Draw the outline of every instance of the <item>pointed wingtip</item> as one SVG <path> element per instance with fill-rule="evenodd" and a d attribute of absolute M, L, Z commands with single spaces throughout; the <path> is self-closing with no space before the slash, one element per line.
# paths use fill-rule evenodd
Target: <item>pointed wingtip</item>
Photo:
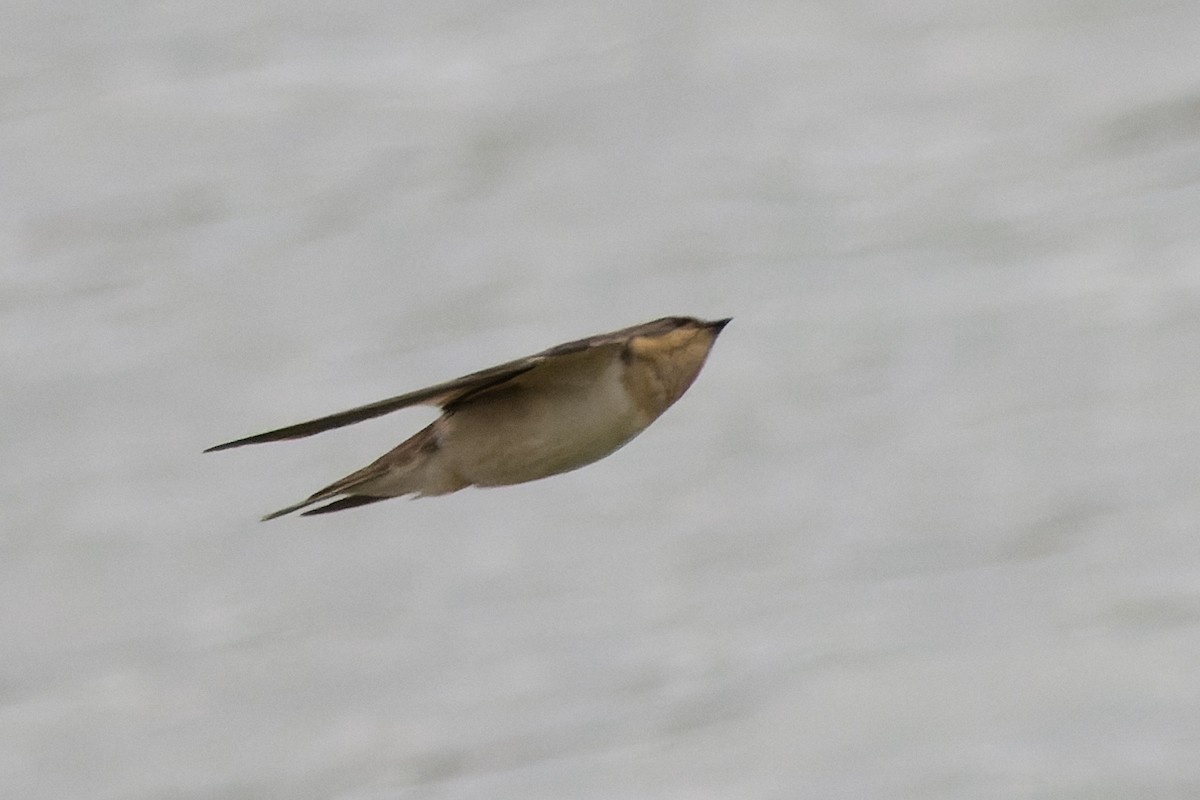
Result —
<path fill-rule="evenodd" d="M 259 522 L 266 522 L 284 516 L 293 512 L 314 502 L 311 498 L 301 502 L 291 505 L 268 514 L 261 518 Z"/>
<path fill-rule="evenodd" d="M 206 448 L 203 452 L 207 453 L 221 451 L 251 444 L 277 440 L 285 437 L 272 436 L 277 432 L 275 431 L 243 438 L 223 443 Z"/>

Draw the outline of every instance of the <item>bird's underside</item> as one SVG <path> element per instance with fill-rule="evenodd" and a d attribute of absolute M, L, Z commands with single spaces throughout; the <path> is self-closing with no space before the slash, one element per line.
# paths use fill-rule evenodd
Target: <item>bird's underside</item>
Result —
<path fill-rule="evenodd" d="M 711 323 L 677 316 L 574 341 L 456 379 L 319 418 L 217 445 L 204 452 L 305 437 L 417 405 L 435 405 L 444 412 L 438 419 L 378 459 L 298 502 L 263 517 L 265 521 L 302 509 L 305 516 L 353 508 L 404 495 L 424 496 L 446 494 L 470 486 L 496 486 L 520 483 L 568 471 L 602 458 L 633 438 L 682 394 L 694 379 L 725 320 Z"/>
<path fill-rule="evenodd" d="M 346 495 L 330 503 L 302 512 L 303 517 L 353 508 L 403 495 L 409 492 L 383 493 L 359 493 L 355 490 L 367 489 L 373 481 L 378 481 L 387 475 L 389 470 L 397 469 L 419 457 L 423 450 L 428 452 L 437 449 L 433 432 L 434 425 L 430 425 L 385 455 L 363 468 L 325 487 L 302 501 L 264 516 L 262 520 L 267 521 L 339 496 Z"/>

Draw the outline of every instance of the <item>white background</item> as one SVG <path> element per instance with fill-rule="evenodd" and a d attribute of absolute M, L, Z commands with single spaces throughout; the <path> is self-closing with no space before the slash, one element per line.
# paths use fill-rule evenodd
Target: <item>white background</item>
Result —
<path fill-rule="evenodd" d="M 1196 2 L 509 2 L 223 2 L 5 3 L 0 36 L 0 789 L 24 800 L 192 798 L 649 798 L 679 800 L 742 798 L 1194 798 L 1200 794 L 1200 14 Z M 433 418 L 419 409 L 301 441 L 201 456 L 203 447 L 419 387 L 568 340 L 669 314 L 733 318 L 691 392 L 642 437 L 600 464 L 536 484 L 259 524 L 256 520 L 373 459 Z"/>

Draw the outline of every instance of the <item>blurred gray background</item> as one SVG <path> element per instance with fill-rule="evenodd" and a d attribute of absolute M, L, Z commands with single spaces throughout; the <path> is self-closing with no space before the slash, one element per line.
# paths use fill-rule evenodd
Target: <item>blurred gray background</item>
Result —
<path fill-rule="evenodd" d="M 0 794 L 27 800 L 149 798 L 667 798 L 1192 798 L 1200 796 L 1200 10 L 1194 0 L 1079 2 L 368 2 L 6 2 L 0 32 L 0 529 Z M 260 525 L 256 519 L 371 460 L 433 418 L 421 408 L 306 440 L 201 456 L 202 447 L 440 381 L 563 341 L 668 314 L 734 317 L 692 391 L 639 440 L 589 469 L 531 484 Z"/>

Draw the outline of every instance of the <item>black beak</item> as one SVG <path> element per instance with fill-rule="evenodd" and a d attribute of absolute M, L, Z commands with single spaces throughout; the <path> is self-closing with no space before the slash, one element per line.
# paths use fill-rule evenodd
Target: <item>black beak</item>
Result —
<path fill-rule="evenodd" d="M 707 327 L 718 333 L 733 319 L 731 317 L 719 320 L 713 321 L 707 323 Z"/>

